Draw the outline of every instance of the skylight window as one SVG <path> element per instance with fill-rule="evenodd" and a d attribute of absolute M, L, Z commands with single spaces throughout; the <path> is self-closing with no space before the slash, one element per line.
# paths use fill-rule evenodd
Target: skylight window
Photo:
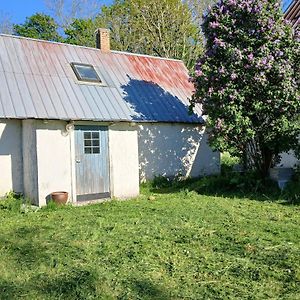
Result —
<path fill-rule="evenodd" d="M 81 81 L 91 82 L 100 83 L 102 82 L 99 76 L 93 66 L 91 65 L 79 63 L 71 63 L 71 65 L 75 73 L 78 80 Z"/>

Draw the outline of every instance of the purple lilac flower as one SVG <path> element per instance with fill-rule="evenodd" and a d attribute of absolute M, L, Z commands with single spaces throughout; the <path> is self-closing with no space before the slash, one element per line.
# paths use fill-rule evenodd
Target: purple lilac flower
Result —
<path fill-rule="evenodd" d="M 195 75 L 198 76 L 196 77 L 203 76 L 203 71 L 200 69 L 196 69 L 195 71 Z"/>
<path fill-rule="evenodd" d="M 198 60 L 196 64 L 195 69 L 198 70 L 202 68 L 202 58 Z"/>
<path fill-rule="evenodd" d="M 218 118 L 216 124 L 216 129 L 219 130 L 222 128 L 223 122 L 224 120 L 220 118 Z"/>
<path fill-rule="evenodd" d="M 252 13 L 257 13 L 261 12 L 262 8 L 262 5 L 260 4 L 256 5 L 252 8 Z"/>
<path fill-rule="evenodd" d="M 225 44 L 222 40 L 215 37 L 214 40 L 215 45 L 222 47 L 225 47 Z"/>
<path fill-rule="evenodd" d="M 237 78 L 237 74 L 236 73 L 232 73 L 230 77 L 232 79 L 230 80 L 235 80 Z"/>
<path fill-rule="evenodd" d="M 247 11 L 247 12 L 251 13 L 252 12 L 252 8 L 247 2 L 245 7 Z"/>
<path fill-rule="evenodd" d="M 261 64 L 265 66 L 265 64 L 266 66 L 268 62 L 266 57 L 265 57 L 261 60 Z"/>
<path fill-rule="evenodd" d="M 261 74 L 255 76 L 255 80 L 260 83 L 262 83 L 266 82 L 267 78 L 266 80 L 266 74 L 265 76 L 264 72 L 259 73 Z"/>
<path fill-rule="evenodd" d="M 218 0 L 217 2 L 217 6 L 220 7 L 223 5 L 223 0 Z"/>
<path fill-rule="evenodd" d="M 254 57 L 253 53 L 251 53 L 248 55 L 248 59 L 251 63 L 254 59 Z"/>
<path fill-rule="evenodd" d="M 228 3 L 228 5 L 233 6 L 237 5 L 237 1 L 235 0 L 229 0 Z"/>
<path fill-rule="evenodd" d="M 237 49 L 235 49 L 235 54 L 236 58 L 241 59 L 242 59 L 243 55 L 242 57 L 242 53 L 241 50 Z"/>
<path fill-rule="evenodd" d="M 222 5 L 220 9 L 222 13 L 222 14 L 226 14 L 228 11 L 228 7 L 224 5 Z"/>
<path fill-rule="evenodd" d="M 219 22 L 217 22 L 213 21 L 215 22 L 210 22 L 209 25 L 210 27 L 215 29 L 215 28 L 219 27 L 220 23 L 219 25 Z"/>
<path fill-rule="evenodd" d="M 278 51 L 277 54 L 278 57 L 282 57 L 284 55 L 283 51 Z"/>
<path fill-rule="evenodd" d="M 277 8 L 281 7 L 280 6 L 280 2 L 276 2 L 278 3 L 275 3 L 274 7 Z"/>
<path fill-rule="evenodd" d="M 224 74 L 225 73 L 225 69 L 223 65 L 222 67 L 219 68 L 218 71 L 220 74 Z"/>
<path fill-rule="evenodd" d="M 275 23 L 274 19 L 271 19 L 271 17 L 268 21 L 267 27 L 268 29 L 272 29 Z"/>

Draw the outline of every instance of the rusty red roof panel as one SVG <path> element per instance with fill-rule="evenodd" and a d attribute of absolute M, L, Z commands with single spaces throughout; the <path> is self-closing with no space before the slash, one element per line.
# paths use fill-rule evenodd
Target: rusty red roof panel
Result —
<path fill-rule="evenodd" d="M 182 61 L 114 51 L 104 53 L 97 49 L 6 35 L 0 35 L 0 118 L 29 118 L 75 120 L 157 122 L 202 123 L 201 112 L 198 106 L 193 116 L 188 114 L 189 99 L 192 95 L 194 87 L 188 80 L 188 72 Z M 79 82 L 71 67 L 70 62 L 83 63 L 93 65 L 102 80 L 103 84 L 96 84 Z"/>

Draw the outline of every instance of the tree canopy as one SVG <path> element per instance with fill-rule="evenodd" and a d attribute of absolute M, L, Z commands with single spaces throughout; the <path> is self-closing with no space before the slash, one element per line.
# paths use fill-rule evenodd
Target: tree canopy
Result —
<path fill-rule="evenodd" d="M 14 33 L 18 35 L 33 38 L 54 41 L 58 41 L 62 40 L 57 31 L 58 26 L 54 19 L 51 17 L 42 13 L 38 13 L 26 18 L 25 24 L 14 24 Z"/>
<path fill-rule="evenodd" d="M 179 0 L 163 0 L 159 1 L 153 0 L 115 0 L 113 4 L 109 6 L 103 6 L 100 13 L 95 19 L 81 20 L 77 19 L 66 28 L 65 32 L 67 36 L 65 41 L 76 44 L 90 46 L 95 44 L 93 33 L 97 27 L 104 27 L 110 29 L 111 35 L 111 45 L 113 49 L 123 51 L 173 58 L 182 59 L 189 68 L 193 66 L 202 49 L 202 41 L 200 37 L 200 27 L 194 22 L 191 10 L 187 4 Z"/>
<path fill-rule="evenodd" d="M 65 33 L 66 37 L 65 36 L 64 42 L 68 43 L 73 44 L 90 47 L 95 47 L 95 38 L 94 34 L 96 26 L 95 28 L 95 21 L 92 19 L 74 19 L 74 21 L 65 29 Z"/>
<path fill-rule="evenodd" d="M 59 27 L 59 31 L 63 31 L 72 23 L 77 19 L 93 19 L 99 13 L 101 6 L 101 0 L 44 0 L 45 4 L 48 9 L 50 13 L 54 18 Z"/>
<path fill-rule="evenodd" d="M 204 113 L 208 115 L 207 123 L 210 128 L 210 144 L 216 149 L 223 151 L 229 151 L 232 155 L 242 158 L 246 167 L 256 169 L 262 176 L 266 176 L 269 168 L 276 160 L 281 152 L 298 148 L 300 129 L 298 120 L 300 112 L 300 93 L 299 88 L 300 74 L 299 70 L 300 52 L 300 37 L 299 32 L 293 32 L 292 28 L 284 20 L 279 0 L 222 0 L 213 6 L 208 12 L 204 19 L 203 30 L 206 40 L 205 53 L 201 55 L 196 65 L 193 80 L 196 90 L 192 100 L 191 109 L 197 102 L 202 105 Z"/>

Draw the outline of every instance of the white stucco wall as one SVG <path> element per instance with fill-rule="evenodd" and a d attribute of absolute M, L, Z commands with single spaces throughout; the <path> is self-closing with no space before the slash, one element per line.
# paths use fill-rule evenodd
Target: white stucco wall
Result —
<path fill-rule="evenodd" d="M 140 181 L 151 179 L 156 175 L 171 176 L 175 176 L 179 175 L 187 177 L 197 177 L 204 175 L 217 174 L 220 170 L 220 156 L 218 152 L 213 152 L 208 145 L 204 127 L 185 124 L 166 124 L 162 123 L 156 124 L 147 124 L 139 125 L 138 135 L 139 155 Z"/>
<path fill-rule="evenodd" d="M 23 181 L 22 150 L 22 128 L 21 121 L 17 120 L 6 120 L 0 119 L 0 197 L 4 196 L 7 192 L 12 191 L 19 193 L 23 193 Z"/>
<path fill-rule="evenodd" d="M 69 201 L 74 202 L 76 197 L 75 154 L 74 156 L 74 132 L 72 131 L 67 134 L 65 130 L 66 122 L 62 121 L 50 121 L 45 122 L 41 121 L 23 121 L 23 136 L 26 141 L 24 145 L 24 157 L 26 160 L 24 171 L 30 179 L 26 180 L 26 187 L 27 195 L 30 195 L 34 202 L 40 206 L 46 205 L 47 201 L 50 197 L 51 192 L 58 191 L 67 191 L 69 194 Z M 111 193 L 112 197 L 123 198 L 135 197 L 139 192 L 137 128 L 124 123 L 109 126 L 109 148 Z M 92 122 L 78 122 L 78 124 L 85 125 L 103 125 L 102 123 Z"/>
<path fill-rule="evenodd" d="M 299 160 L 296 157 L 293 151 L 289 151 L 288 153 L 282 153 L 281 156 L 281 160 L 279 164 L 279 166 L 291 168 L 295 168 L 294 167 L 300 164 Z"/>
<path fill-rule="evenodd" d="M 66 134 L 65 127 L 67 122 L 59 121 L 49 121 L 45 123 L 42 121 L 36 121 L 36 148 L 37 162 L 38 184 L 38 191 L 39 205 L 42 206 L 46 204 L 46 200 L 50 198 L 50 193 L 57 191 L 65 191 L 69 193 L 69 201 L 72 201 L 72 179 L 71 156 L 71 147 L 70 143 L 71 139 L 70 134 Z"/>
<path fill-rule="evenodd" d="M 122 198 L 128 198 L 136 196 L 139 194 L 139 173 L 138 150 L 138 145 L 137 128 L 124 123 L 125 124 L 115 124 L 109 127 L 109 142 L 110 164 L 111 192 L 113 197 Z"/>
<path fill-rule="evenodd" d="M 142 124 L 135 126 L 125 123 L 109 124 L 109 148 L 111 196 L 119 198 L 129 198 L 139 195 L 139 180 L 151 179 L 156 175 L 174 176 L 180 174 L 184 176 L 197 177 L 201 175 L 219 173 L 219 153 L 212 152 L 206 142 L 206 135 L 203 128 L 192 125 L 178 124 Z M 22 120 L 0 120 L 0 196 L 10 191 L 23 192 L 37 204 L 41 206 L 46 204 L 51 192 L 62 190 L 69 192 L 69 200 L 72 201 L 76 192 L 74 153 L 74 132 L 66 134 L 65 128 L 66 122 L 62 121 Z M 89 126 L 89 122 L 80 122 Z M 103 125 L 95 122 L 94 125 Z"/>

